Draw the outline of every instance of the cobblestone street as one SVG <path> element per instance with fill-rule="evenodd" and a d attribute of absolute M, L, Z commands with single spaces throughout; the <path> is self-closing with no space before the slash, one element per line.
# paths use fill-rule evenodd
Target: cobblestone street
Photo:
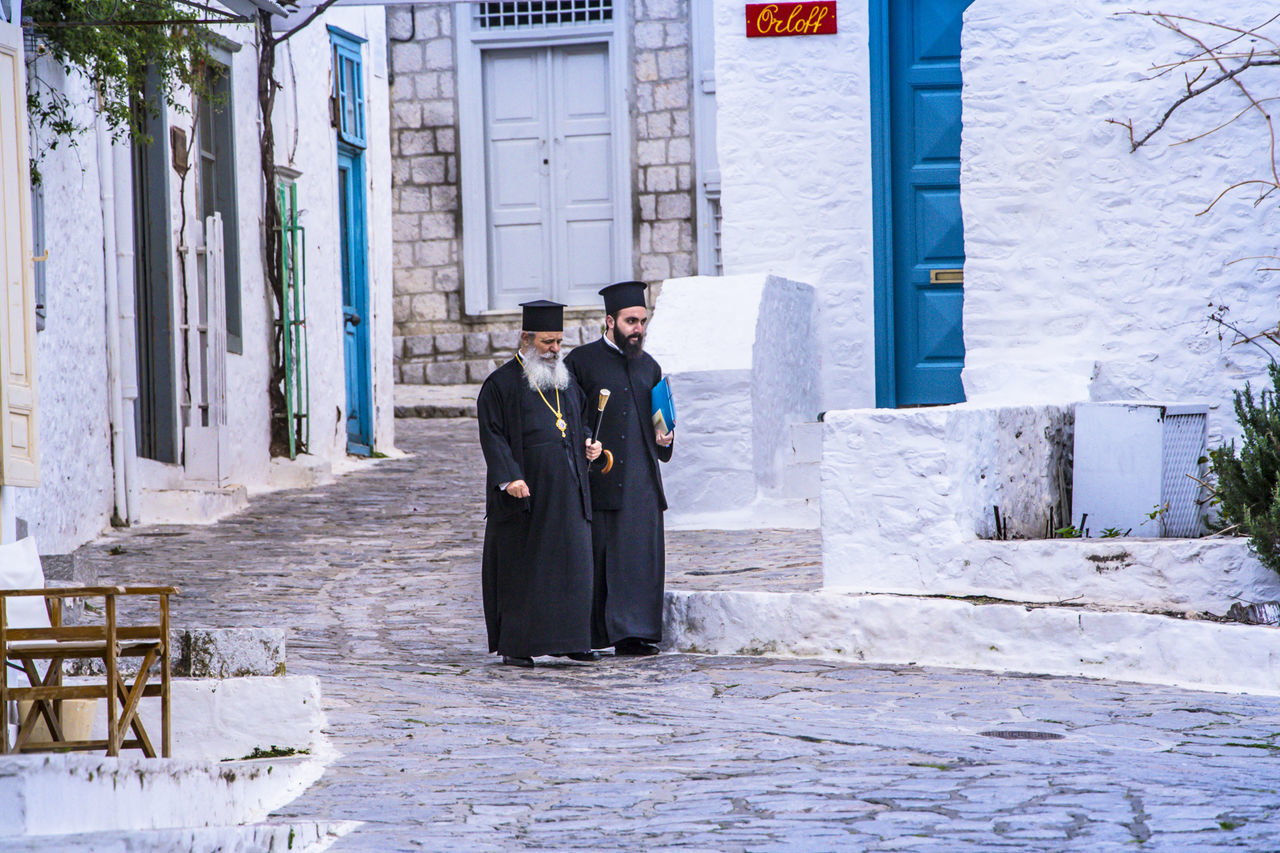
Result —
<path fill-rule="evenodd" d="M 397 444 L 412 456 L 379 461 L 326 487 L 258 496 L 247 511 L 213 526 L 128 529 L 80 550 L 103 581 L 164 581 L 182 587 L 173 618 L 176 626 L 288 626 L 290 673 L 319 676 L 338 760 L 285 814 L 366 822 L 332 848 L 341 851 L 569 849 L 596 850 L 1089 850 L 1280 849 L 1280 699 L 1188 692 L 1165 687 L 800 660 L 677 655 L 508 669 L 486 654 L 479 600 L 483 469 L 472 419 L 398 421 Z M 820 545 L 815 531 L 669 532 L 669 586 L 685 588 L 810 589 L 820 587 Z"/>

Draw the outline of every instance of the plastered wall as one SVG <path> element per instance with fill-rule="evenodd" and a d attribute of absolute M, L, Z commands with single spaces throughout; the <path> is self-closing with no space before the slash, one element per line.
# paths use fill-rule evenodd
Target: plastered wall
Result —
<path fill-rule="evenodd" d="M 336 148 L 328 118 L 329 42 L 326 21 L 368 40 L 365 57 L 368 150 L 366 156 L 370 313 L 373 381 L 375 448 L 386 450 L 393 445 L 394 414 L 391 340 L 390 173 L 384 15 L 382 7 L 336 8 L 287 43 L 278 54 L 277 75 L 283 84 L 275 109 L 277 163 L 297 168 L 302 221 L 307 230 L 307 302 L 311 390 L 311 453 L 324 459 L 339 459 L 346 451 Z M 42 554 L 68 552 L 103 531 L 114 507 L 107 368 L 103 232 L 96 141 L 92 131 L 72 147 L 64 142 L 44 155 L 40 168 L 45 180 L 48 295 L 48 327 L 36 336 L 42 486 L 15 490 L 16 511 L 36 537 Z M 269 477 L 269 412 L 267 393 L 273 317 L 263 275 L 256 63 L 251 30 L 227 27 L 224 34 L 243 46 L 231 53 L 239 221 L 227 226 L 239 228 L 243 353 L 227 353 L 227 405 L 231 484 L 264 485 Z M 183 184 L 170 169 L 172 245 L 196 244 L 195 168 Z M 182 467 L 140 460 L 137 484 L 144 489 L 188 488 Z M 65 89 L 81 107 L 80 119 L 91 123 L 90 96 L 80 78 L 67 79 L 43 61 L 38 65 L 47 82 Z M 170 124 L 191 134 L 191 115 L 170 110 Z M 33 151 L 50 143 L 36 132 L 32 138 Z M 185 206 L 187 223 L 184 231 L 180 212 Z"/>
<path fill-rule="evenodd" d="M 1127 133 L 1108 119 L 1132 120 L 1148 128 L 1183 85 L 1179 74 L 1151 81 L 1150 67 L 1185 53 L 1186 43 L 1127 11 L 1131 4 L 1101 0 L 1069 4 L 1038 0 L 977 0 L 967 11 L 963 33 L 962 203 L 967 255 L 964 317 L 966 397 L 975 403 L 1000 404 L 1097 399 L 1191 399 L 1212 401 L 1211 441 L 1231 433 L 1230 390 L 1264 374 L 1262 353 L 1219 341 L 1209 306 L 1225 304 L 1244 329 L 1274 328 L 1280 284 L 1269 260 L 1231 261 L 1275 254 L 1276 206 L 1244 193 L 1231 195 L 1208 214 L 1198 215 L 1224 187 L 1267 171 L 1267 139 L 1261 119 L 1252 115 L 1193 145 L 1169 146 L 1230 119 L 1246 105 L 1228 86 L 1172 121 L 1151 146 L 1130 154 Z M 819 301 L 823 409 L 866 407 L 875 401 L 869 30 L 866 3 L 840 3 L 837 36 L 746 39 L 742 3 L 715 0 L 718 146 L 723 186 L 723 239 L 726 273 L 777 271 L 813 283 Z M 1180 0 L 1159 7 L 1199 18 L 1247 22 L 1269 14 L 1218 0 L 1193 3 Z"/>
<path fill-rule="evenodd" d="M 1248 330 L 1275 326 L 1280 283 L 1267 260 L 1236 260 L 1274 254 L 1280 215 L 1271 201 L 1255 207 L 1256 192 L 1231 193 L 1209 213 L 1200 213 L 1225 187 L 1268 171 L 1268 139 L 1261 116 L 1247 115 L 1223 130 L 1189 145 L 1171 145 L 1224 123 L 1247 105 L 1229 84 L 1174 114 L 1165 130 L 1136 153 L 1130 153 L 1127 132 L 1107 120 L 1132 120 L 1140 132 L 1150 128 L 1185 86 L 1181 71 L 1150 80 L 1151 66 L 1187 55 L 1190 45 L 1143 18 L 1124 14 L 1132 4 L 1099 0 L 1071 5 L 1035 0 L 979 0 L 968 11 L 963 37 L 964 115 L 962 194 L 966 232 L 965 387 L 971 401 L 994 403 L 1055 399 L 1206 400 L 1224 407 L 1211 416 L 1211 431 L 1232 433 L 1229 390 L 1263 373 L 1264 358 L 1257 349 L 1226 346 L 1208 318 L 1212 305 L 1230 305 L 1230 316 Z M 1257 23 L 1271 12 L 1217 0 L 1178 2 L 1159 3 L 1159 10 L 1226 22 Z"/>

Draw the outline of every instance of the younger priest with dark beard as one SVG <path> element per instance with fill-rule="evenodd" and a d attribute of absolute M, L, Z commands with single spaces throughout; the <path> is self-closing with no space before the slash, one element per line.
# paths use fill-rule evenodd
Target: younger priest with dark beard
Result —
<path fill-rule="evenodd" d="M 575 348 L 564 360 L 585 394 L 587 410 L 583 416 L 593 428 L 599 391 L 606 388 L 612 392 L 597 437 L 615 460 L 608 475 L 593 465 L 590 475 L 594 566 L 594 603 L 592 615 L 592 646 L 598 648 L 613 646 L 617 655 L 656 655 L 661 637 L 665 566 L 663 514 L 667 507 L 658 463 L 672 459 L 674 434 L 658 434 L 651 420 L 651 391 L 663 376 L 659 364 L 642 349 L 648 317 L 644 282 L 615 283 L 599 291 L 605 301 L 605 332 L 600 340 Z"/>
<path fill-rule="evenodd" d="M 560 359 L 563 305 L 540 300 L 523 304 L 523 323 L 517 355 L 488 376 L 477 398 L 479 437 L 487 468 L 485 536 L 482 561 L 482 591 L 490 652 L 500 652 L 504 664 L 532 668 L 534 657 L 551 654 L 589 662 L 600 657 L 591 648 L 592 569 L 591 510 L 586 465 L 601 454 L 601 444 L 592 442 L 582 417 L 585 401 Z"/>

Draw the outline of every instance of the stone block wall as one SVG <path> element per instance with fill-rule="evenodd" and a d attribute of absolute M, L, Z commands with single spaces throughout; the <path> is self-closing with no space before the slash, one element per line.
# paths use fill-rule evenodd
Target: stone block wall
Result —
<path fill-rule="evenodd" d="M 395 362 L 397 382 L 416 384 L 476 383 L 512 354 L 520 319 L 514 312 L 467 316 L 463 304 L 462 233 L 458 163 L 458 95 L 453 3 L 422 3 L 414 6 L 388 6 L 387 25 L 390 84 L 393 207 Z M 633 275 L 652 284 L 695 272 L 694 180 L 691 114 L 689 0 L 633 0 L 630 39 L 622 41 L 632 53 L 629 89 L 633 133 L 632 148 Z M 566 342 L 571 345 L 592 340 L 599 334 L 603 308 L 596 304 L 566 311 Z M 480 98 L 478 93 L 462 93 L 463 98 Z"/>
<path fill-rule="evenodd" d="M 694 190 L 691 117 L 692 111 L 691 53 L 688 0 L 635 0 L 633 37 L 635 166 L 633 181 L 637 197 L 638 243 L 636 253 L 640 279 L 652 282 L 695 274 Z"/>

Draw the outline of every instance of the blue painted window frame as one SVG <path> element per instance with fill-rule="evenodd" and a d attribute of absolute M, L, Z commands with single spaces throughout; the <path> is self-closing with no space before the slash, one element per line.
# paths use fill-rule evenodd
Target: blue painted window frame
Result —
<path fill-rule="evenodd" d="M 343 143 L 362 149 L 366 148 L 365 103 L 363 88 L 362 49 L 365 39 L 331 25 L 328 28 L 334 55 L 334 83 L 333 94 L 336 112 L 336 127 L 339 138 Z"/>

